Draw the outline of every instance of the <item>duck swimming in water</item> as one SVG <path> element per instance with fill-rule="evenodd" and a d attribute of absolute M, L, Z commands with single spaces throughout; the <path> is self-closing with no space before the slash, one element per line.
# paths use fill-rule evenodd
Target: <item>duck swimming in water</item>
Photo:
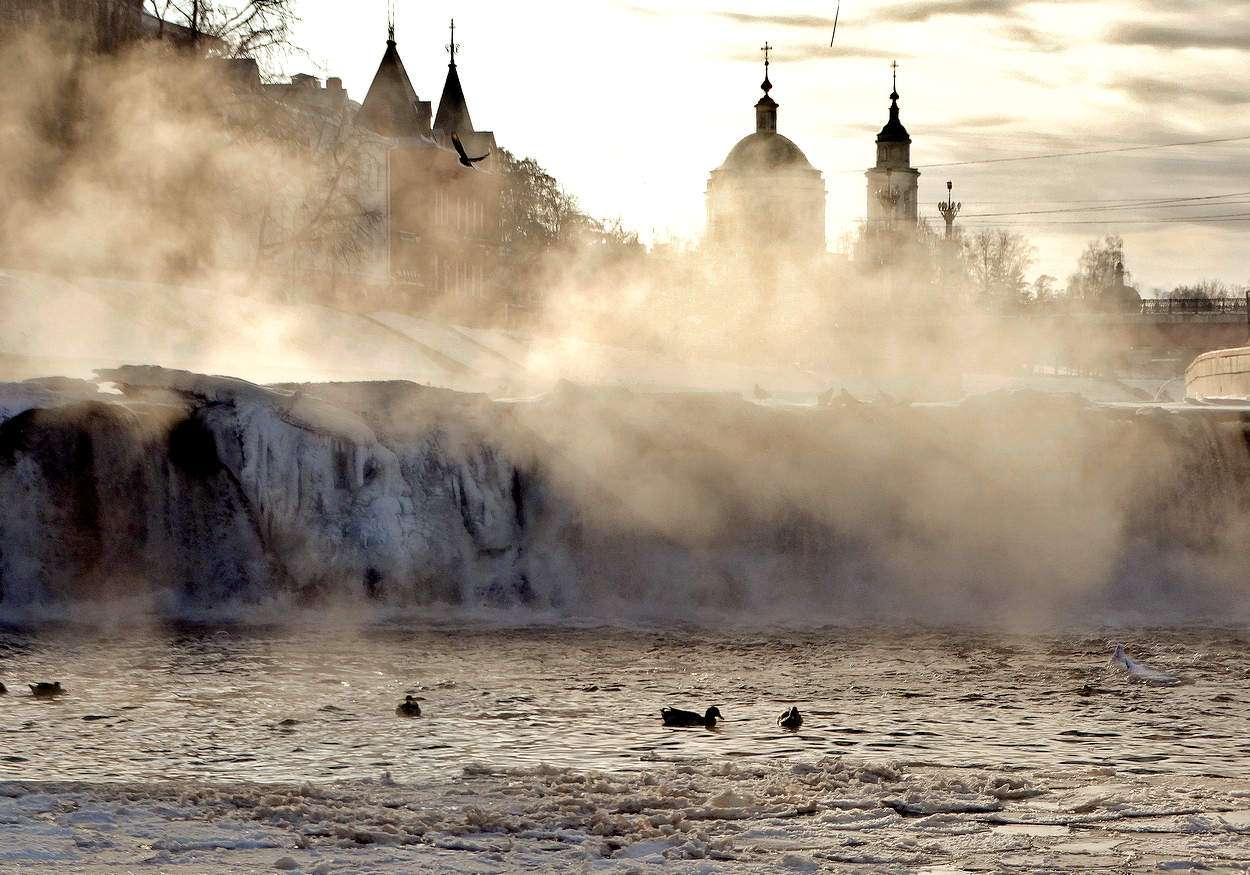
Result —
<path fill-rule="evenodd" d="M 717 719 L 724 719 L 716 706 L 710 706 L 703 715 L 694 712 L 673 708 L 661 708 L 662 723 L 667 726 L 691 727 L 695 726 L 714 727 Z"/>
<path fill-rule="evenodd" d="M 396 707 L 396 715 L 412 717 L 420 716 L 421 712 L 418 702 L 414 699 L 412 695 L 407 695 L 404 701 Z"/>
<path fill-rule="evenodd" d="M 59 681 L 57 682 L 40 682 L 28 684 L 34 697 L 50 697 L 58 695 L 64 692 Z"/>
<path fill-rule="evenodd" d="M 793 730 L 798 729 L 804 720 L 796 706 L 791 706 L 780 715 L 777 719 L 778 725 L 783 728 Z"/>

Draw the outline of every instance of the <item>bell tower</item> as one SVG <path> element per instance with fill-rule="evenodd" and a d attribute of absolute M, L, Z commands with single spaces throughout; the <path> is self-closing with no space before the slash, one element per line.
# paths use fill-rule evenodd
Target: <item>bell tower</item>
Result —
<path fill-rule="evenodd" d="M 897 61 L 892 63 L 893 86 L 890 98 L 889 119 L 876 138 L 876 165 L 866 171 L 867 183 L 867 211 L 868 225 L 871 230 L 887 230 L 904 227 L 914 227 L 918 219 L 918 179 L 920 172 L 910 166 L 910 152 L 911 138 L 899 118 L 897 83 Z"/>

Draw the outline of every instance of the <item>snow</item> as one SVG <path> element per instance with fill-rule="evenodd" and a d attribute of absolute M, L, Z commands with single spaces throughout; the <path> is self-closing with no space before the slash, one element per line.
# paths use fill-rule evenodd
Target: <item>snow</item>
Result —
<path fill-rule="evenodd" d="M 118 784 L 10 782 L 0 795 L 0 865 L 43 866 L 50 870 L 109 871 L 154 864 L 164 873 L 285 871 L 320 872 L 446 871 L 453 872 L 629 872 L 636 866 L 681 872 L 811 872 L 845 864 L 941 872 L 955 860 L 967 871 L 1075 871 L 1104 865 L 1174 868 L 1200 860 L 1215 868 L 1238 868 L 1250 863 L 1243 835 L 1215 815 L 1204 818 L 1199 832 L 1192 817 L 1164 817 L 1157 832 L 1138 832 L 1131 844 L 1099 842 L 1135 826 L 1132 814 L 1092 821 L 1073 815 L 1082 830 L 1004 830 L 975 813 L 977 806 L 962 806 L 958 813 L 904 818 L 885 806 L 887 799 L 908 797 L 929 808 L 950 808 L 943 788 L 965 780 L 982 787 L 994 787 L 1004 775 L 893 767 L 826 758 L 808 762 L 800 772 L 783 763 L 739 765 L 700 759 L 612 775 L 551 768 L 500 769 L 478 766 L 447 782 L 406 785 L 387 780 L 294 785 L 192 783 Z M 864 811 L 887 816 L 831 831 L 825 816 L 846 814 L 812 799 L 855 799 Z M 1173 791 L 1136 783 L 1123 791 L 1161 808 L 1175 807 Z M 753 805 L 751 817 L 706 817 L 714 799 L 736 812 Z M 1212 814 L 1229 805 L 1231 795 L 1212 789 L 1204 802 Z M 987 808 L 999 803 L 993 795 L 978 796 Z M 1026 815 L 1033 802 L 1010 803 Z"/>

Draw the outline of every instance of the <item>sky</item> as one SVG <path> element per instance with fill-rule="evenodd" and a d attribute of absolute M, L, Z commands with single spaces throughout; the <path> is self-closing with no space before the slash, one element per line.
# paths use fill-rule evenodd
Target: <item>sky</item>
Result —
<path fill-rule="evenodd" d="M 446 73 L 449 19 L 456 18 L 457 66 L 475 125 L 517 155 L 535 157 L 597 218 L 619 218 L 646 242 L 697 240 L 704 226 L 706 178 L 740 138 L 753 132 L 765 41 L 772 45 L 770 77 L 779 107 L 778 130 L 798 144 L 826 181 L 828 247 L 836 251 L 866 212 L 865 170 L 875 161 L 875 136 L 887 119 L 892 61 L 897 60 L 901 117 L 912 138 L 912 165 L 920 169 L 920 215 L 943 227 L 936 206 L 951 179 L 964 230 L 1001 226 L 1026 236 L 1037 249 L 1028 278 L 1047 272 L 1064 284 L 1088 242 L 1110 233 L 1125 238 L 1125 267 L 1143 294 L 1205 279 L 1250 286 L 1250 3 L 1232 0 L 843 0 L 833 46 L 829 47 L 836 0 L 759 2 L 555 0 L 458 4 L 394 0 L 397 45 L 419 97 L 437 102 Z M 288 60 L 285 71 L 340 76 L 352 99 L 362 101 L 386 44 L 387 0 L 297 0 L 296 42 L 308 55 Z"/>

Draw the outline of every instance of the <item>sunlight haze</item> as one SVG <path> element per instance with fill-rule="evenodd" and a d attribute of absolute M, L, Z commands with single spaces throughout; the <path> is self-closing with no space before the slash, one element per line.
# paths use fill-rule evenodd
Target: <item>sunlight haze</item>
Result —
<path fill-rule="evenodd" d="M 835 3 L 740 4 L 563 2 L 543 0 L 532 3 L 396 4 L 396 40 L 420 98 L 437 101 L 446 69 L 449 19 L 456 18 L 459 71 L 476 124 L 517 155 L 533 155 L 596 216 L 621 219 L 647 242 L 697 238 L 703 230 L 706 179 L 737 140 L 751 132 L 762 69 L 760 45 L 775 45 L 770 75 L 780 107 L 778 126 L 823 173 L 828 191 L 827 233 L 830 249 L 865 215 L 865 170 L 873 161 L 873 140 L 887 118 L 891 60 L 897 59 L 901 115 L 913 139 L 912 160 L 920 170 L 921 216 L 942 227 L 935 207 L 952 179 L 962 227 L 1003 226 L 1022 232 L 1039 250 L 1029 277 L 1048 272 L 1064 281 L 1088 240 L 1112 232 L 1125 237 L 1127 266 L 1142 292 L 1209 277 L 1239 284 L 1249 278 L 1242 258 L 1247 196 L 1221 197 L 1250 190 L 1244 168 L 1250 144 L 1250 80 L 1243 57 L 1250 40 L 1250 9 L 1236 3 L 1030 2 L 999 0 L 893 3 L 851 0 L 842 5 L 834 47 L 829 45 Z M 362 100 L 386 43 L 386 0 L 341 3 L 301 0 L 296 42 L 309 54 L 289 61 L 286 70 L 341 76 L 352 98 Z M 1232 142 L 986 164 L 966 162 L 1240 137 Z M 1189 205 L 1094 210 L 1098 201 L 1132 202 L 1202 197 Z"/>

